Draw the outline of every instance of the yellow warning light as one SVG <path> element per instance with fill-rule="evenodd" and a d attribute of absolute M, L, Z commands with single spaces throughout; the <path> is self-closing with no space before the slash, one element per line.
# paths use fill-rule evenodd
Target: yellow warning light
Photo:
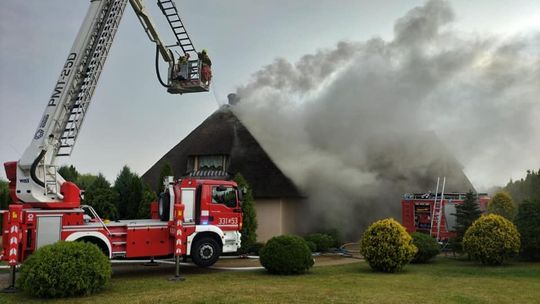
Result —
<path fill-rule="evenodd" d="M 12 218 L 15 219 L 17 218 L 17 212 L 13 211 L 15 212 L 12 212 Z"/>
<path fill-rule="evenodd" d="M 177 217 L 181 217 L 182 215 L 182 211 L 179 210 L 178 213 Z"/>

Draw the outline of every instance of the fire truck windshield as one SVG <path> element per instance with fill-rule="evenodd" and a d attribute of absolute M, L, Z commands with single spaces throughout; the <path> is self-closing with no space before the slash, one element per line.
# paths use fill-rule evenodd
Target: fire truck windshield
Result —
<path fill-rule="evenodd" d="M 237 202 L 236 195 L 236 191 L 233 187 L 229 187 L 217 186 L 212 188 L 212 203 L 219 204 L 223 204 L 227 206 L 228 207 L 232 208 L 236 207 Z"/>

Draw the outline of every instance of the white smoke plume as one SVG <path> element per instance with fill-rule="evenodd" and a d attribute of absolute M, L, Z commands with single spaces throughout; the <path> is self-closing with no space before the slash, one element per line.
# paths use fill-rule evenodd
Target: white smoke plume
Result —
<path fill-rule="evenodd" d="M 517 165 L 540 166 L 540 33 L 531 33 L 504 39 L 496 36 L 480 37 L 451 30 L 454 13 L 447 1 L 429 1 L 423 6 L 412 9 L 395 23 L 393 40 L 388 41 L 378 38 L 363 42 L 339 42 L 334 49 L 319 50 L 314 54 L 306 55 L 294 64 L 280 58 L 254 74 L 252 81 L 236 90 L 241 100 L 234 110 L 276 163 L 309 196 L 309 213 L 312 219 L 331 227 L 346 223 L 348 236 L 354 239 L 365 226 L 374 219 L 390 216 L 400 219 L 400 198 L 403 193 L 434 190 L 437 176 L 447 176 L 449 191 L 467 191 L 468 184 L 456 159 L 465 166 L 466 171 L 481 172 L 473 182 L 488 187 L 495 177 L 506 176 Z"/>

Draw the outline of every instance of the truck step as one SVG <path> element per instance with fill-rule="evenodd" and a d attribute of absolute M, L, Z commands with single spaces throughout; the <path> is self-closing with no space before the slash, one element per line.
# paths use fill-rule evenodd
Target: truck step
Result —
<path fill-rule="evenodd" d="M 112 252 L 112 257 L 125 257 L 126 255 L 126 251 L 114 251 L 116 252 Z"/>

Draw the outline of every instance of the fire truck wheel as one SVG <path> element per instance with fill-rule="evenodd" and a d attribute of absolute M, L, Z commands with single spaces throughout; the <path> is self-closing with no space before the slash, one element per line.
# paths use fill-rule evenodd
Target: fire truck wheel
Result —
<path fill-rule="evenodd" d="M 160 194 L 158 206 L 158 210 L 159 216 L 162 221 L 169 221 L 170 207 L 170 195 L 168 191 L 165 192 Z"/>
<path fill-rule="evenodd" d="M 210 237 L 203 237 L 195 242 L 192 248 L 191 255 L 194 263 L 200 267 L 208 267 L 213 265 L 218 259 L 221 253 L 221 247 L 216 240 Z"/>

